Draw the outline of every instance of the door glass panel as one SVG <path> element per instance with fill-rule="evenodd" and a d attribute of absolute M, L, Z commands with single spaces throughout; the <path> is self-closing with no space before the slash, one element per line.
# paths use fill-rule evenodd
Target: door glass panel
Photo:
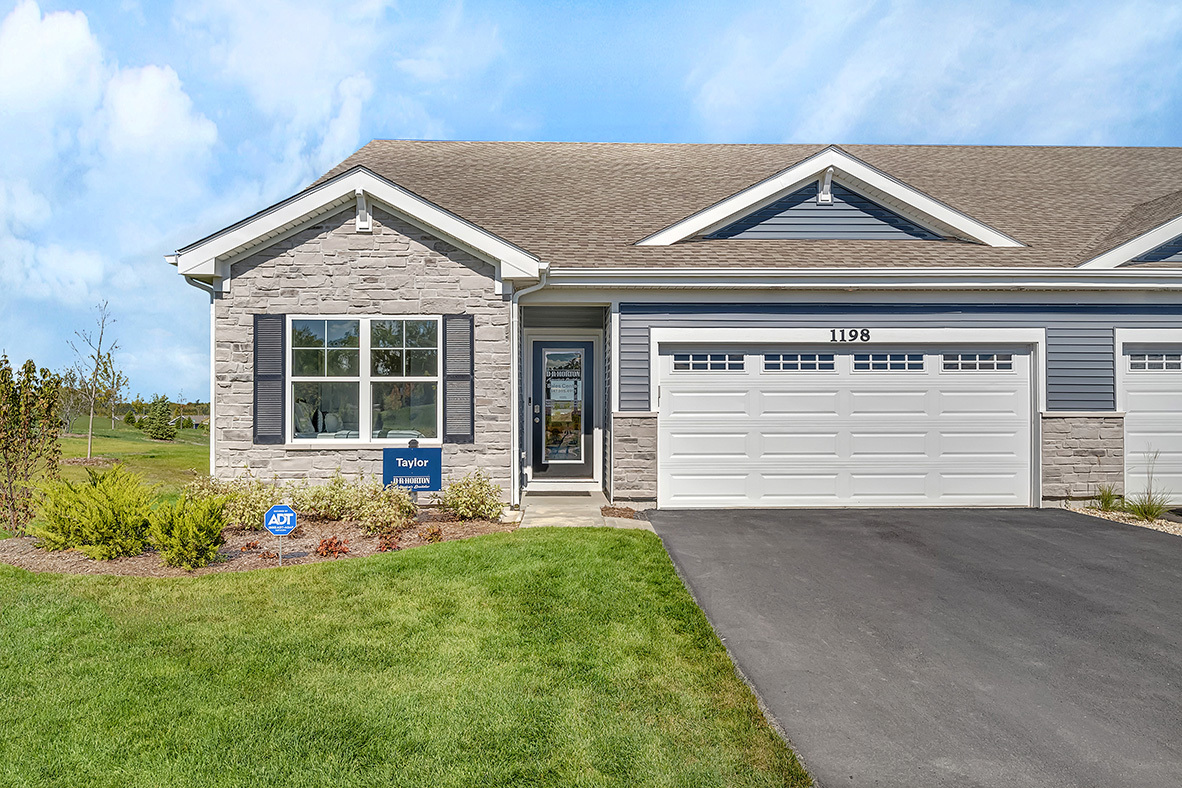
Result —
<path fill-rule="evenodd" d="M 544 456 L 546 463 L 581 463 L 583 459 L 583 419 L 584 355 L 581 349 L 566 350 L 543 350 L 544 384 Z"/>

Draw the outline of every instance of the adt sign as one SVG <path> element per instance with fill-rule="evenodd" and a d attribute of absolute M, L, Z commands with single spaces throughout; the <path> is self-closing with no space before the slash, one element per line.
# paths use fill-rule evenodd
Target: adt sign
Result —
<path fill-rule="evenodd" d="M 264 523 L 265 527 L 273 536 L 286 536 L 296 528 L 297 521 L 295 511 L 286 505 L 277 505 L 270 508 L 265 514 Z"/>
<path fill-rule="evenodd" d="M 439 491 L 442 486 L 442 448 L 411 448 L 403 449 L 385 448 L 383 452 L 383 481 L 385 485 L 395 484 L 405 489 L 415 491 Z"/>

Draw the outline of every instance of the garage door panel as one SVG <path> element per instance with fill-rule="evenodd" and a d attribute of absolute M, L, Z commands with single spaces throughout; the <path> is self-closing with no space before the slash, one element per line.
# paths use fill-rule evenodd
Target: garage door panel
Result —
<path fill-rule="evenodd" d="M 749 434 L 745 432 L 682 432 L 674 430 L 668 433 L 669 451 L 668 455 L 672 461 L 682 457 L 717 458 L 721 459 L 744 458 L 748 455 L 748 442 Z"/>
<path fill-rule="evenodd" d="M 1025 410 L 1026 402 L 1021 401 L 1023 396 L 1028 396 L 1028 392 L 987 390 L 983 389 L 937 392 L 936 398 L 937 406 L 936 411 L 937 415 L 955 417 L 969 415 L 979 418 L 984 415 L 997 416 L 1017 416 Z"/>
<path fill-rule="evenodd" d="M 834 371 L 763 370 L 762 355 L 747 352 L 745 369 L 683 374 L 662 368 L 658 438 L 659 468 L 658 498 L 661 506 L 700 507 L 768 506 L 1029 505 L 1031 498 L 1032 412 L 1028 353 L 1014 353 L 1013 371 L 944 371 L 938 353 L 925 351 L 922 369 L 868 371 L 852 369 L 853 352 L 835 352 Z"/>
<path fill-rule="evenodd" d="M 884 431 L 870 433 L 854 431 L 850 433 L 850 457 L 857 458 L 870 456 L 921 459 L 926 458 L 928 451 L 928 432 L 906 432 Z"/>
<path fill-rule="evenodd" d="M 760 390 L 757 397 L 760 415 L 775 416 L 782 415 L 793 416 L 834 414 L 838 412 L 839 399 L 837 390 L 823 391 L 795 391 L 787 392 Z"/>
<path fill-rule="evenodd" d="M 759 454 L 761 459 L 770 459 L 800 457 L 812 458 L 834 456 L 838 451 L 838 430 L 831 431 L 778 433 L 762 431 L 760 444 L 761 450 Z"/>
<path fill-rule="evenodd" d="M 926 415 L 928 411 L 928 391 L 895 391 L 878 389 L 880 390 L 850 390 L 850 415 L 858 416 Z"/>
<path fill-rule="evenodd" d="M 1123 386 L 1125 419 L 1125 495 L 1134 495 L 1150 490 L 1167 495 L 1173 503 L 1182 503 L 1182 372 L 1178 368 L 1178 347 L 1141 344 L 1124 347 L 1120 361 L 1124 366 Z"/>

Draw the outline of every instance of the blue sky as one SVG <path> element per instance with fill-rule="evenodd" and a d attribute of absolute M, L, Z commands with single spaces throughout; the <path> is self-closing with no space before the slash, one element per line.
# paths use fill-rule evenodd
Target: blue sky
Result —
<path fill-rule="evenodd" d="M 1179 69 L 1182 65 L 1182 10 L 1170 3 L 816 2 L 763 3 L 439 2 L 224 0 L 74 4 L 0 1 L 0 350 L 57 369 L 69 363 L 72 331 L 90 326 L 96 302 L 109 299 L 133 392 L 208 397 L 208 301 L 165 264 L 163 255 L 297 191 L 371 138 L 586 140 L 594 141 L 1182 145 Z"/>

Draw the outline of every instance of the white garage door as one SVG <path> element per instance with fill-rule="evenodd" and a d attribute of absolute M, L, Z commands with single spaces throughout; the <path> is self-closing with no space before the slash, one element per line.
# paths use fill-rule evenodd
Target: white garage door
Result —
<path fill-rule="evenodd" d="M 788 347 L 728 350 L 663 347 L 660 358 L 658 500 L 663 507 L 901 506 L 1031 505 L 1032 410 L 1030 354 L 1025 348 L 894 348 L 837 352 L 821 348 Z"/>
<path fill-rule="evenodd" d="M 1126 346 L 1122 361 L 1125 366 L 1123 374 L 1125 421 L 1125 495 L 1144 492 L 1150 485 L 1151 474 L 1153 491 L 1168 494 L 1174 502 L 1182 501 L 1182 347 Z"/>

